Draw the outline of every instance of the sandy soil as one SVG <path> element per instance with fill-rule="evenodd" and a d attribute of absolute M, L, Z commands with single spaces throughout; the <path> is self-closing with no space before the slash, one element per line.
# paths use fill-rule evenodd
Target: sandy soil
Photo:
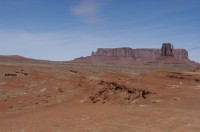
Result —
<path fill-rule="evenodd" d="M 14 63 L 2 62 L 0 65 L 0 131 L 5 132 L 42 132 L 46 131 L 53 132 L 64 132 L 68 131 L 79 132 L 119 132 L 125 131 L 144 132 L 193 132 L 200 132 L 200 74 L 199 70 L 189 71 L 182 69 L 154 69 L 143 67 L 94 66 L 88 65 L 58 64 L 48 64 Z"/>

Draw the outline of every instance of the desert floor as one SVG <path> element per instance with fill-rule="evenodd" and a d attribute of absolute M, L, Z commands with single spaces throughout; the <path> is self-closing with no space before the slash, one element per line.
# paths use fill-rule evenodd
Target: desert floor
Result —
<path fill-rule="evenodd" d="M 200 71 L 193 72 L 182 69 L 174 69 L 138 67 L 102 66 L 85 65 L 57 63 L 36 64 L 26 63 L 14 63 L 2 62 L 0 65 L 0 132 L 43 132 L 45 131 L 52 132 L 123 132 L 200 132 Z"/>

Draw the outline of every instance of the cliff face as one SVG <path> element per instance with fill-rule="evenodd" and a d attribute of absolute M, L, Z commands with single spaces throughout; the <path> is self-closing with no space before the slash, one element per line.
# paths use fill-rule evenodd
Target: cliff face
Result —
<path fill-rule="evenodd" d="M 98 48 L 96 52 L 92 52 L 92 56 L 100 56 L 115 57 L 129 57 L 134 58 L 134 50 L 133 52 L 132 48 L 126 47 L 122 47 L 124 48 Z"/>
<path fill-rule="evenodd" d="M 163 43 L 161 50 L 161 56 L 174 56 L 173 53 L 173 45 L 172 45 L 169 43 Z"/>
<path fill-rule="evenodd" d="M 146 49 L 142 48 L 140 49 L 133 49 L 135 57 L 136 57 L 136 60 L 140 61 L 144 61 L 142 62 L 146 61 L 150 61 L 155 60 L 158 56 L 159 58 L 161 51 L 160 53 L 160 49 Z"/>
<path fill-rule="evenodd" d="M 92 52 L 91 56 L 78 58 L 74 60 L 73 61 L 73 62 L 82 63 L 101 64 L 110 64 L 125 65 L 129 65 L 142 64 L 146 65 L 153 64 L 166 64 L 171 63 L 178 64 L 182 64 L 186 62 L 189 62 L 188 56 L 188 52 L 184 49 L 175 49 L 172 47 L 174 46 L 169 43 L 163 43 L 163 44 L 160 49 L 153 49 L 143 48 L 133 49 L 128 47 L 116 48 L 98 48 L 96 52 Z"/>
<path fill-rule="evenodd" d="M 173 52 L 173 56 L 178 59 L 189 59 L 188 56 L 188 51 L 184 49 L 174 49 Z"/>
<path fill-rule="evenodd" d="M 188 52 L 184 49 L 173 49 L 173 45 L 172 45 L 169 43 L 164 43 L 161 48 L 162 49 L 133 49 L 128 47 L 118 48 L 98 48 L 96 52 L 92 52 L 92 56 L 117 57 L 128 57 L 133 58 L 137 60 L 137 59 L 142 61 L 146 61 L 155 59 L 161 57 L 174 57 L 178 59 L 188 59 Z"/>

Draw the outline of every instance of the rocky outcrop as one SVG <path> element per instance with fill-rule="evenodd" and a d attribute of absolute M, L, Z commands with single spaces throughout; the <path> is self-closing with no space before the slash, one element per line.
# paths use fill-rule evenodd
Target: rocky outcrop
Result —
<path fill-rule="evenodd" d="M 172 64 L 170 63 L 177 64 L 182 64 L 186 62 L 189 62 L 188 56 L 188 52 L 184 49 L 174 49 L 172 44 L 168 43 L 163 43 L 160 49 L 153 49 L 143 48 L 133 49 L 128 47 L 116 48 L 98 48 L 96 52 L 92 52 L 91 56 L 78 58 L 72 61 L 73 62 L 82 63 L 99 64 L 103 64 L 122 65 L 130 65 L 143 64 L 147 65 L 152 64 Z"/>
<path fill-rule="evenodd" d="M 172 45 L 169 43 L 163 43 L 161 50 L 161 56 L 174 56 L 173 53 L 173 45 Z"/>
<path fill-rule="evenodd" d="M 186 59 L 190 59 L 188 57 L 188 51 L 184 49 L 175 49 L 174 48 L 173 53 L 174 58 L 176 58 L 180 60 Z"/>
<path fill-rule="evenodd" d="M 134 60 L 139 60 L 144 61 L 153 60 L 160 57 L 174 57 L 178 59 L 188 59 L 188 52 L 184 49 L 174 49 L 172 44 L 168 43 L 163 43 L 161 49 L 149 49 L 145 48 L 133 49 L 128 47 L 116 48 L 98 48 L 96 52 L 92 52 L 91 56 L 96 56 L 113 57 L 128 57 L 136 59 Z"/>
<path fill-rule="evenodd" d="M 144 48 L 141 48 L 137 49 L 133 49 L 134 53 L 134 55 L 137 61 L 139 61 L 143 62 L 155 60 L 156 58 L 160 56 L 161 52 L 160 49 L 150 49 Z"/>
<path fill-rule="evenodd" d="M 100 56 L 115 57 L 129 57 L 134 58 L 134 53 L 132 48 L 127 47 L 124 47 L 120 48 L 98 48 L 96 52 L 92 52 L 92 56 Z"/>

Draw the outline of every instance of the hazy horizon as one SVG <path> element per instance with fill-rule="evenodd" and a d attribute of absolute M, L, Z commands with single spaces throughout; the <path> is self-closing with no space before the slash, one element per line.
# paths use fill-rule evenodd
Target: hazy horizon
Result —
<path fill-rule="evenodd" d="M 200 50 L 200 14 L 200 1 L 196 0 L 191 1 L 187 0 L 162 0 L 150 1 L 146 0 L 142 1 L 128 0 L 123 1 L 119 0 L 78 0 L 74 1 L 58 0 L 57 1 L 53 0 L 0 0 L 0 55 L 18 55 L 30 58 L 46 60 L 62 61 L 71 60 L 78 57 L 90 55 L 92 51 L 96 51 L 97 48 L 115 48 L 120 47 L 143 48 L 161 48 L 162 43 L 168 42 L 174 45 L 174 48 L 186 49 L 189 53 L 189 58 L 200 63 L 200 58 L 199 54 Z"/>

